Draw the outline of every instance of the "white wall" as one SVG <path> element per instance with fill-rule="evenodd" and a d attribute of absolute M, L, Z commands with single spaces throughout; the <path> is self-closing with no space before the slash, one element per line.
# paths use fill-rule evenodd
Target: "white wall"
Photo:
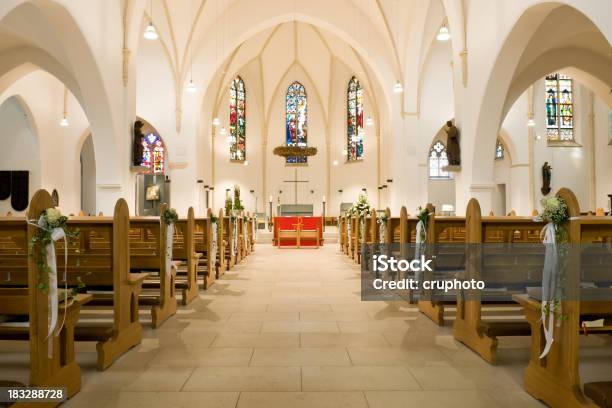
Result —
<path fill-rule="evenodd" d="M 574 134 L 577 146 L 554 146 L 546 141 L 546 121 L 544 79 L 534 83 L 533 96 L 534 118 L 535 122 L 533 147 L 533 178 L 535 194 L 535 206 L 529 206 L 529 188 L 528 169 L 529 159 L 528 144 L 529 132 L 526 126 L 528 105 L 527 92 L 520 97 L 511 108 L 503 123 L 502 133 L 508 137 L 513 148 L 505 150 L 509 158 L 510 149 L 514 155 L 509 163 L 495 161 L 493 183 L 506 183 L 507 210 L 516 210 L 518 214 L 529 215 L 534 208 L 540 209 L 542 179 L 541 168 L 546 160 L 552 167 L 551 195 L 563 187 L 569 188 L 576 194 L 582 211 L 593 210 L 597 207 L 607 208 L 607 196 L 612 190 L 612 184 L 608 175 L 612 173 L 612 147 L 608 143 L 608 106 L 586 86 L 574 78 Z M 593 118 L 595 145 L 592 144 L 589 117 L 591 113 L 591 97 L 593 102 Z M 595 175 L 591 176 L 591 165 L 593 146 L 595 161 Z M 591 191 L 594 186 L 596 205 L 591 205 L 590 201 Z"/>
<path fill-rule="evenodd" d="M 79 212 L 81 208 L 80 179 L 80 145 L 85 134 L 89 134 L 87 119 L 76 99 L 69 92 L 67 109 L 70 126 L 66 127 L 58 126 L 63 114 L 64 86 L 56 78 L 41 70 L 37 70 L 21 78 L 8 88 L 0 97 L 1 101 L 13 95 L 19 95 L 23 102 L 30 110 L 32 127 L 35 127 L 37 134 L 33 136 L 38 141 L 34 154 L 30 149 L 36 146 L 31 144 L 18 144 L 6 143 L 10 148 L 2 151 L 11 162 L 11 167 L 33 168 L 38 174 L 34 179 L 34 187 L 47 189 L 50 193 L 54 188 L 58 190 L 60 200 L 59 207 L 66 214 Z M 25 133 L 23 112 L 14 109 L 6 114 L 5 120 Z M 4 138 L 12 135 L 2 132 Z M 95 184 L 96 180 L 89 181 Z M 2 160 L 3 166 L 6 160 Z"/>

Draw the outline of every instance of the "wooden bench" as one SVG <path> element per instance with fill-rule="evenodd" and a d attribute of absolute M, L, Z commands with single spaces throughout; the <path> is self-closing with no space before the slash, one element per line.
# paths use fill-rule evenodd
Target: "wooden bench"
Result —
<path fill-rule="evenodd" d="M 596 405 L 586 398 L 585 394 L 589 395 L 602 407 L 604 402 L 610 403 L 611 383 L 607 382 L 592 384 L 586 384 L 582 392 L 579 371 L 579 340 L 581 321 L 605 318 L 605 327 L 589 330 L 594 334 L 612 334 L 612 300 L 594 301 L 580 301 L 576 299 L 566 299 L 561 302 L 563 321 L 559 327 L 555 327 L 553 344 L 547 356 L 539 359 L 544 343 L 541 319 L 541 302 L 526 295 L 518 295 L 514 297 L 523 307 L 532 332 L 530 361 L 524 376 L 524 388 L 530 394 L 550 406 L 579 407 L 592 407 Z M 570 220 L 567 226 L 570 244 L 597 244 L 581 249 L 582 257 L 571 260 L 578 263 L 571 266 L 587 276 L 595 276 L 605 280 L 610 278 L 610 255 L 605 246 L 612 242 L 612 219 L 608 217 L 586 216 L 579 217 L 580 211 L 577 199 L 569 189 L 561 189 L 557 195 L 563 198 L 568 205 Z M 570 279 L 570 286 L 579 290 L 581 277 L 571 273 L 566 279 Z M 600 251 L 594 254 L 590 253 L 589 259 L 595 262 L 586 262 L 585 251 L 597 251 L 600 244 Z"/>
<path fill-rule="evenodd" d="M 193 207 L 188 208 L 187 218 L 181 218 L 176 222 L 174 227 L 173 248 L 172 256 L 174 261 L 178 261 L 177 268 L 175 285 L 176 289 L 181 290 L 182 295 L 181 302 L 184 306 L 188 304 L 197 297 L 199 292 L 197 274 L 197 268 L 200 256 L 195 250 L 195 219 Z"/>
<path fill-rule="evenodd" d="M 28 257 L 26 252 L 26 271 L 27 281 L 25 287 L 0 287 L 0 315 L 11 316 L 27 316 L 28 322 L 20 324 L 0 323 L 0 340 L 25 339 L 29 342 L 29 385 L 44 387 L 66 387 L 68 396 L 73 396 L 81 389 L 81 371 L 75 360 L 74 347 L 74 334 L 81 307 L 91 300 L 91 295 L 80 294 L 59 305 L 58 321 L 64 323 L 58 336 L 48 336 L 48 314 L 49 292 L 42 291 L 39 287 L 39 273 L 35 259 Z M 14 217 L 9 221 L 2 217 L 0 221 L 0 236 L 4 245 L 18 233 L 20 237 L 17 241 L 22 240 L 28 243 L 37 232 L 36 226 L 26 225 L 26 218 Z M 39 190 L 34 194 L 27 212 L 27 219 L 37 220 L 42 212 L 52 206 L 51 196 L 46 190 Z M 4 263 L 10 253 L 3 250 L 0 253 L 0 263 Z M 29 406 L 23 402 L 12 406 L 17 408 Z M 6 222 L 17 221 L 6 230 Z M 49 403 L 45 406 L 53 407 L 60 404 Z M 39 250 L 38 245 L 33 248 L 34 252 Z M 19 231 L 26 232 L 23 237 Z"/>
<path fill-rule="evenodd" d="M 206 217 L 197 217 L 195 220 L 195 251 L 198 255 L 197 260 L 197 274 L 202 277 L 203 285 L 203 289 L 208 289 L 214 282 L 218 278 L 219 270 L 222 266 L 220 262 L 219 250 L 213 242 L 213 228 L 218 229 L 218 224 L 211 221 L 212 215 L 212 211 L 208 208 Z M 216 245 L 220 245 L 218 237 Z"/>
<path fill-rule="evenodd" d="M 446 277 L 462 263 L 465 255 L 465 217 L 449 216 L 440 216 L 433 214 L 433 205 L 427 204 L 430 211 L 428 219 L 426 242 L 428 249 L 427 257 L 433 260 L 432 264 L 434 272 L 425 273 L 425 279 L 433 280 L 437 274 Z M 421 291 L 421 296 L 418 302 L 418 310 L 441 327 L 445 324 L 444 316 L 445 310 L 445 305 L 455 305 L 457 299 L 443 295 L 430 289 L 429 291 Z"/>
<path fill-rule="evenodd" d="M 234 223 L 229 215 L 226 215 L 219 219 L 224 224 L 222 229 L 223 235 L 222 235 L 224 243 L 223 242 L 224 253 L 223 257 L 226 268 L 221 272 L 228 271 L 235 265 L 236 261 L 236 254 L 234 248 Z"/>
<path fill-rule="evenodd" d="M 143 285 L 144 289 L 140 297 L 140 304 L 151 307 L 152 327 L 157 328 L 166 320 L 177 312 L 177 303 L 175 288 L 176 265 L 172 264 L 167 272 L 166 260 L 167 232 L 168 227 L 159 217 L 147 216 L 130 217 L 129 247 L 130 251 L 130 267 L 133 271 L 151 273 Z M 164 212 L 167 207 L 166 203 L 160 206 L 160 213 Z"/>
<path fill-rule="evenodd" d="M 347 232 L 347 219 L 346 215 L 342 215 L 339 217 L 338 224 L 339 241 L 340 249 L 341 251 L 346 254 L 348 253 Z"/>
<path fill-rule="evenodd" d="M 67 286 L 71 288 L 84 284 L 87 291 L 93 295 L 93 299 L 85 308 L 74 334 L 76 341 L 95 341 L 98 356 L 97 365 L 98 370 L 105 370 L 119 357 L 133 347 L 142 341 L 142 329 L 138 317 L 138 299 L 146 274 L 131 274 L 129 254 L 127 248 L 129 225 L 129 211 L 126 201 L 121 198 L 116 204 L 113 217 L 72 217 L 68 219 L 68 228 L 79 231 L 78 236 L 68 240 Z M 26 285 L 27 277 L 20 268 L 18 273 L 13 273 L 10 279 L 5 279 L 4 283 L 8 285 Z M 100 313 L 99 305 L 109 305 L 113 311 L 112 319 L 108 319 L 109 314 Z M 64 257 L 57 256 L 58 273 L 64 270 Z M 64 244 L 61 240 L 56 243 L 56 250 L 59 255 L 64 252 Z M 23 240 L 15 239 L 15 246 Z M 21 265 L 28 265 L 24 258 Z"/>
<path fill-rule="evenodd" d="M 515 303 L 509 296 L 517 291 L 524 293 L 526 289 L 525 284 L 530 274 L 537 276 L 543 269 L 545 249 L 543 245 L 508 246 L 502 244 L 530 243 L 541 244 L 539 233 L 544 226 L 543 222 L 536 221 L 531 217 L 519 217 L 515 216 L 497 217 L 493 216 L 483 217 L 477 199 L 471 199 L 466 209 L 466 255 L 464 280 L 481 279 L 485 270 L 487 276 L 496 275 L 496 284 L 506 288 L 500 291 L 499 296 L 491 292 L 471 291 L 457 291 L 457 310 L 453 328 L 453 337 L 477 353 L 490 364 L 497 364 L 497 348 L 499 336 L 530 336 L 530 327 L 521 315 L 518 319 L 488 320 L 482 318 L 482 297 L 483 293 L 500 308 L 505 306 L 516 307 Z M 489 244 L 485 248 L 482 244 Z"/>

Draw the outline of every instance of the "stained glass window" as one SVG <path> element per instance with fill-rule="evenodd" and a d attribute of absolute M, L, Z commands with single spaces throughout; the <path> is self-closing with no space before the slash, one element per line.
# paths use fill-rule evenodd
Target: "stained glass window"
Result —
<path fill-rule="evenodd" d="M 550 141 L 570 141 L 574 140 L 573 127 L 573 94 L 572 79 L 562 74 L 553 74 L 546 77 L 545 81 L 546 95 L 547 139 Z"/>
<path fill-rule="evenodd" d="M 304 86 L 298 82 L 294 82 L 288 88 L 286 96 L 286 146 L 294 146 L 307 147 L 307 96 Z M 288 157 L 286 163 L 307 163 L 307 157 Z"/>
<path fill-rule="evenodd" d="M 498 160 L 503 160 L 505 155 L 505 151 L 504 147 L 502 143 L 499 139 L 497 139 L 496 144 L 495 155 L 495 159 Z"/>
<path fill-rule="evenodd" d="M 241 77 L 238 76 L 232 80 L 230 91 L 230 135 L 231 139 L 230 150 L 230 159 L 234 161 L 244 161 L 246 157 L 246 102 L 245 97 L 246 93 L 244 83 Z"/>
<path fill-rule="evenodd" d="M 143 153 L 141 165 L 142 166 L 149 168 L 149 172 L 155 174 L 163 174 L 165 171 L 165 151 L 163 143 L 159 136 L 153 133 L 150 133 L 143 137 L 142 143 L 143 147 Z"/>
<path fill-rule="evenodd" d="M 448 166 L 448 161 L 446 149 L 445 145 L 441 141 L 437 141 L 432 147 L 430 151 L 429 158 L 429 179 L 451 179 L 451 173 L 443 170 L 443 167 Z"/>
<path fill-rule="evenodd" d="M 357 78 L 353 76 L 348 84 L 347 99 L 347 161 L 353 161 L 362 160 L 364 155 L 364 130 L 363 126 L 364 122 L 363 103 L 363 90 Z"/>

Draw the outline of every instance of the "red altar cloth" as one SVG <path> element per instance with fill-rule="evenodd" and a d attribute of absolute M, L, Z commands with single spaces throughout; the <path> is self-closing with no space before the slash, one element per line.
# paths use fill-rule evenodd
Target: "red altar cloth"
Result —
<path fill-rule="evenodd" d="M 297 224 L 300 223 L 302 230 L 313 230 L 318 229 L 319 233 L 319 241 L 320 245 L 323 245 L 323 221 L 322 217 L 315 217 L 305 216 L 297 217 L 294 216 L 290 217 L 274 217 L 274 245 L 278 245 L 278 233 L 279 229 L 284 230 L 290 230 L 297 231 Z M 301 237 L 301 246 L 316 246 L 316 240 Z M 297 243 L 295 239 L 290 239 L 284 238 L 282 244 L 284 246 L 297 246 Z"/>

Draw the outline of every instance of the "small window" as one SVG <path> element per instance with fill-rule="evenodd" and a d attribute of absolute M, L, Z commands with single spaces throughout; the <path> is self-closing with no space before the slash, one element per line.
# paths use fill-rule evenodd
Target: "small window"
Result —
<path fill-rule="evenodd" d="M 437 141 L 432 147 L 429 154 L 429 179 L 448 179 L 452 178 L 451 173 L 443 170 L 444 167 L 448 166 L 448 160 L 447 156 L 446 147 L 441 141 Z"/>

